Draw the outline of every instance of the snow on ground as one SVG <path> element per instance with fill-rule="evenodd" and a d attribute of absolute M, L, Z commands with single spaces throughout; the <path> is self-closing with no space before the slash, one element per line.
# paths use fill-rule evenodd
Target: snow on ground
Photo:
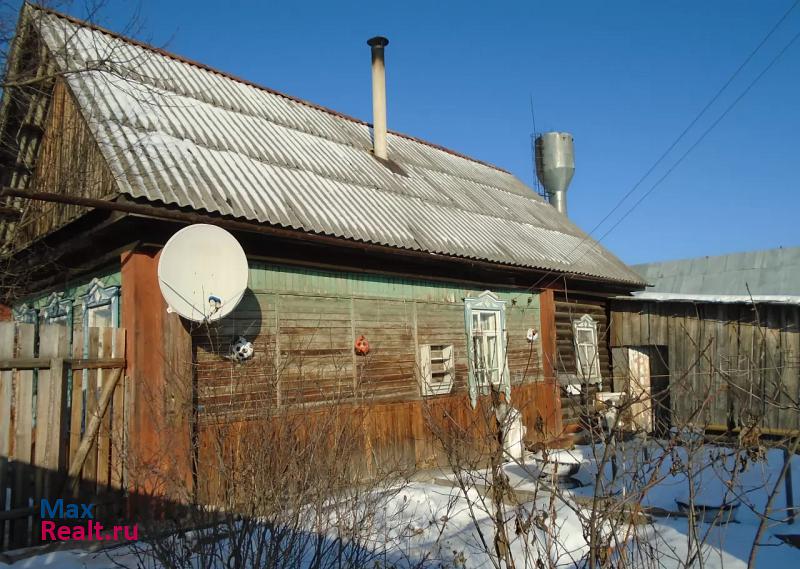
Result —
<path fill-rule="evenodd" d="M 657 567 L 683 568 L 689 546 L 688 519 L 669 513 L 677 511 L 676 500 L 688 501 L 690 486 L 695 488 L 696 503 L 711 506 L 724 502 L 739 503 L 734 522 L 720 525 L 699 524 L 698 531 L 704 544 L 702 569 L 744 568 L 758 527 L 758 512 L 763 511 L 767 497 L 783 467 L 782 451 L 771 450 L 757 460 L 747 460 L 725 448 L 708 445 L 690 453 L 685 446 L 665 450 L 650 442 L 645 452 L 643 445 L 630 444 L 616 453 L 620 482 L 607 489 L 619 499 L 630 498 L 630 489 L 655 476 L 659 482 L 643 496 L 642 504 L 663 509 L 667 515 L 654 518 L 653 523 L 635 526 L 636 543 L 645 547 L 632 547 L 624 553 L 637 566 L 636 555 L 644 551 L 658 556 Z M 411 482 L 393 497 L 381 512 L 385 534 L 376 537 L 375 543 L 391 544 L 382 556 L 382 565 L 409 566 L 422 561 L 437 567 L 492 567 L 493 526 L 484 496 L 487 472 L 474 472 L 467 477 L 477 485 L 465 493 L 441 480 L 444 475 L 437 475 L 438 482 Z M 560 462 L 580 461 L 582 467 L 576 476 L 584 486 L 561 492 L 556 500 L 540 487 L 533 501 L 539 478 L 535 460 L 505 466 L 510 485 L 518 490 L 521 504 L 508 507 L 510 518 L 528 519 L 527 514 L 537 514 L 545 526 L 555 513 L 556 543 L 549 542 L 547 533 L 532 523 L 526 540 L 519 537 L 513 522 L 509 522 L 510 550 L 518 560 L 527 553 L 531 559 L 547 555 L 560 566 L 571 567 L 588 551 L 579 514 L 585 514 L 594 492 L 598 465 L 606 448 L 579 447 L 555 455 Z M 123 548 L 113 550 L 113 560 L 105 553 L 88 553 L 76 550 L 47 553 L 14 562 L 13 569 L 53 568 L 76 569 L 100 569 L 137 566 L 136 559 Z M 770 524 L 761 539 L 757 560 L 757 567 L 800 567 L 800 550 L 782 543 L 775 535 L 800 532 L 800 518 L 793 526 L 777 521 Z M 782 483 L 773 505 L 775 519 L 785 519 L 785 495 Z M 791 466 L 794 495 L 800 501 L 800 460 L 795 456 Z M 612 477 L 609 463 L 603 471 L 606 478 Z M 685 474 L 687 470 L 693 473 L 691 483 Z"/>

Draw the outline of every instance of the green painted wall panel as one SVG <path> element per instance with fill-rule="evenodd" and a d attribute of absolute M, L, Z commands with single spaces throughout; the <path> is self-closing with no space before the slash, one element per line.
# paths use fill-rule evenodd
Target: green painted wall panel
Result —
<path fill-rule="evenodd" d="M 372 274 L 338 272 L 290 267 L 256 262 L 251 262 L 249 287 L 255 292 L 289 292 L 301 294 L 330 295 L 330 296 L 388 298 L 400 300 L 416 300 L 432 302 L 457 303 L 461 304 L 464 297 L 478 295 L 485 289 L 469 288 L 432 281 L 418 280 Z M 538 295 L 523 288 L 517 289 L 491 289 L 503 300 L 538 309 L 539 305 Z"/>

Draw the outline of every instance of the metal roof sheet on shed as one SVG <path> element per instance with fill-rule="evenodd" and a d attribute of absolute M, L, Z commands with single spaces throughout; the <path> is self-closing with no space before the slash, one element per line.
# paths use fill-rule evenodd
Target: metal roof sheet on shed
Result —
<path fill-rule="evenodd" d="M 752 295 L 765 303 L 770 296 L 776 299 L 800 299 L 800 247 L 791 247 L 673 261 L 636 265 L 632 266 L 651 286 L 639 297 L 656 299 L 660 295 L 668 294 L 672 301 L 682 296 L 690 300 L 698 296 L 715 297 L 744 298 Z"/>
<path fill-rule="evenodd" d="M 581 275 L 633 285 L 644 284 L 641 278 L 508 172 L 398 133 L 388 134 L 389 156 L 407 175 L 392 172 L 372 156 L 369 124 L 261 87 L 55 13 L 30 8 L 38 18 L 45 42 L 63 69 L 76 71 L 65 76 L 117 180 L 121 193 L 146 200 L 182 206 L 288 228 L 400 248 Z"/>

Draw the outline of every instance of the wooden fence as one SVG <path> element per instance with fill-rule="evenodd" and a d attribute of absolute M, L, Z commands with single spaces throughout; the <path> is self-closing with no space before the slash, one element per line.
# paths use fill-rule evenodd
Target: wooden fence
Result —
<path fill-rule="evenodd" d="M 120 497 L 126 483 L 126 456 L 127 428 L 130 403 L 129 382 L 125 380 L 125 329 L 90 328 L 87 335 L 76 333 L 70 340 L 68 327 L 58 324 L 34 325 L 0 321 L 0 551 L 38 544 L 41 538 L 40 503 L 42 499 L 71 498 L 77 501 L 95 503 L 101 518 L 119 514 Z"/>

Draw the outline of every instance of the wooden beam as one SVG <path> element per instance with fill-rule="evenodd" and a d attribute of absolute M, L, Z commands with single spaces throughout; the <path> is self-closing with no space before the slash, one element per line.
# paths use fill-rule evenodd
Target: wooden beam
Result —
<path fill-rule="evenodd" d="M 80 474 L 89 452 L 96 437 L 99 431 L 101 422 L 106 412 L 117 384 L 122 374 L 122 369 L 118 368 L 104 385 L 97 404 L 96 412 L 92 415 L 86 428 L 86 431 L 75 456 L 68 470 L 68 477 L 71 481 L 72 489 L 75 490 L 80 483 Z"/>
<path fill-rule="evenodd" d="M 123 368 L 127 365 L 125 358 L 65 358 L 62 363 L 76 369 L 108 369 Z M 6 359 L 0 361 L 0 370 L 20 370 L 49 369 L 51 366 L 52 359 L 47 357 L 41 357 L 39 358 Z"/>
<path fill-rule="evenodd" d="M 216 215 L 172 209 L 134 202 L 119 200 L 115 201 L 45 192 L 32 192 L 4 186 L 0 191 L 1 195 L 125 213 L 188 224 L 201 223 L 211 224 L 234 231 L 264 234 L 279 238 L 316 243 L 338 247 L 355 249 L 368 253 L 386 253 L 390 251 L 395 256 L 443 260 L 485 270 L 499 270 L 505 266 L 495 262 L 470 259 L 448 255 L 442 255 L 331 236 L 272 226 L 262 223 L 237 220 Z M 623 283 L 585 275 L 574 275 L 557 271 L 546 271 L 546 275 L 552 274 L 554 281 L 548 287 L 558 287 L 557 280 L 565 277 L 627 290 L 645 288 L 638 285 L 627 285 Z M 532 268 L 508 265 L 506 268 L 541 273 L 542 269 L 537 270 Z"/>
<path fill-rule="evenodd" d="M 16 208 L 5 206 L 0 206 L 0 218 L 12 220 L 17 220 L 21 217 L 22 211 Z"/>

